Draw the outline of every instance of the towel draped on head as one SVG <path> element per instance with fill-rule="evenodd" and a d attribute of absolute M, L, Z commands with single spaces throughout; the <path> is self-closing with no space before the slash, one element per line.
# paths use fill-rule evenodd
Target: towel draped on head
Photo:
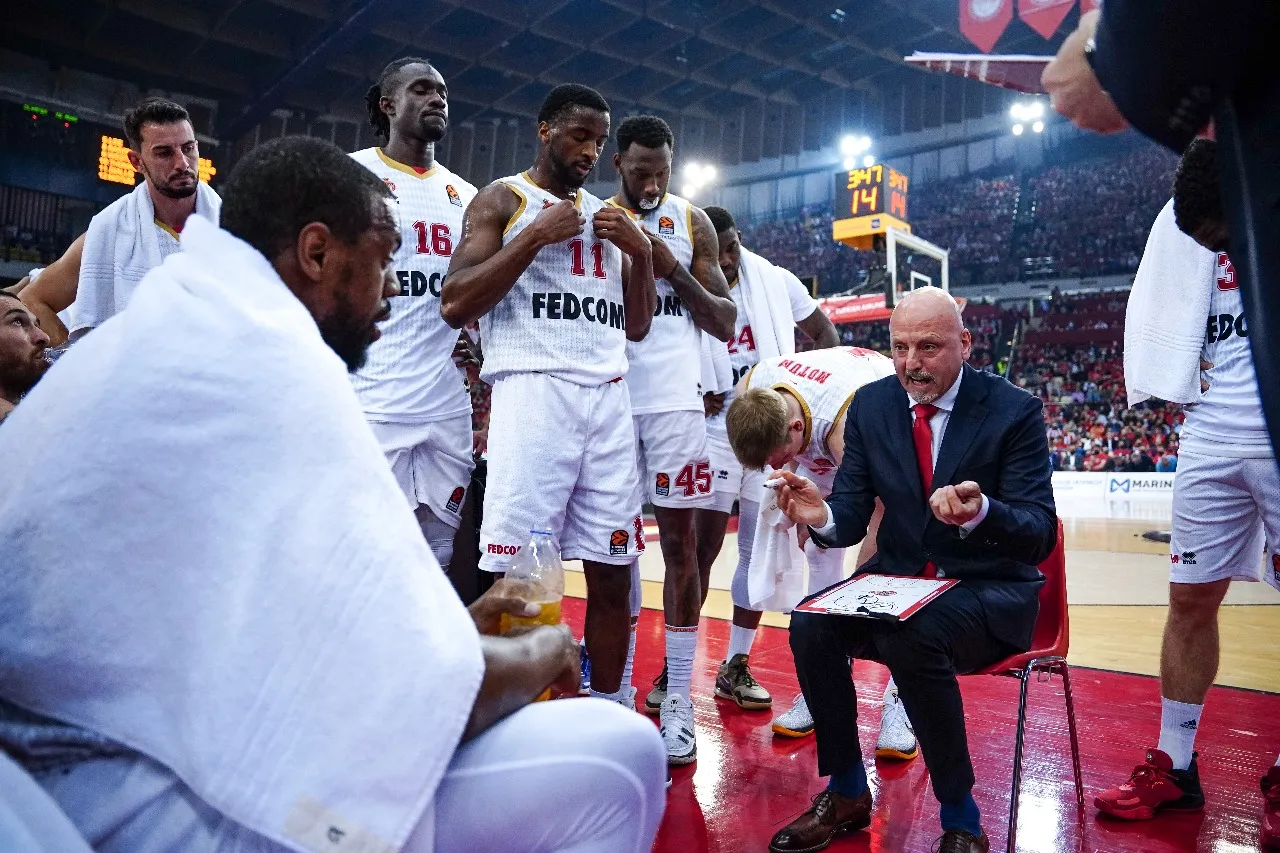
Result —
<path fill-rule="evenodd" d="M 476 629 L 434 559 L 366 423 L 342 361 L 324 344 L 314 320 L 260 253 L 195 216 L 184 231 L 182 250 L 148 273 L 125 308 L 61 358 L 0 430 L 0 540 L 5 543 L 5 577 L 0 589 L 0 697 L 37 714 L 102 734 L 167 766 L 209 805 L 252 830 L 296 851 L 332 851 L 332 836 L 363 853 L 395 851 L 430 814 L 435 792 L 465 728 L 484 671 Z"/>

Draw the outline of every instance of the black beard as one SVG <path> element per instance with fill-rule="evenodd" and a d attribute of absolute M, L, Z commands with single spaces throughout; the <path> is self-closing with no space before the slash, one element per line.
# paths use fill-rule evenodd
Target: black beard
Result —
<path fill-rule="evenodd" d="M 360 324 L 345 293 L 340 290 L 336 297 L 336 307 L 332 314 L 322 320 L 316 321 L 323 340 L 343 361 L 349 372 L 354 373 L 364 366 L 369 348 L 373 342 L 371 336 L 373 324 Z M 349 280 L 350 274 L 344 271 L 343 280 Z"/>
<path fill-rule="evenodd" d="M 551 156 L 549 162 L 552 168 L 552 172 L 557 182 L 566 187 L 579 190 L 585 182 L 586 176 L 580 177 L 575 169 L 568 164 L 562 162 Z"/>
<path fill-rule="evenodd" d="M 31 390 L 49 369 L 50 363 L 41 356 L 40 358 L 12 359 L 0 360 L 0 387 L 4 390 L 6 395 L 13 395 L 20 398 Z"/>
<path fill-rule="evenodd" d="M 181 199 L 188 198 L 197 193 L 198 181 L 188 187 L 180 188 L 175 188 L 169 185 L 154 184 L 156 189 L 161 195 L 171 199 Z"/>

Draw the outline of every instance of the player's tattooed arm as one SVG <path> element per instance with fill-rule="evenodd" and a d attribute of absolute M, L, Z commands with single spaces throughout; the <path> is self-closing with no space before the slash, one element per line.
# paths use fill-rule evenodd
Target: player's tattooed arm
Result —
<path fill-rule="evenodd" d="M 694 206 L 692 210 L 692 227 L 693 257 L 689 269 L 678 263 L 660 237 L 649 234 L 654 247 L 655 276 L 663 278 L 669 283 L 689 311 L 696 326 L 721 341 L 729 341 L 735 330 L 736 306 L 729 294 L 728 284 L 718 264 L 718 238 L 707 214 Z"/>
<path fill-rule="evenodd" d="M 500 183 L 493 183 L 479 192 L 468 207 L 464 215 L 462 238 L 454 252 L 441 292 L 441 314 L 447 324 L 455 330 L 485 315 L 503 299 L 543 247 L 565 241 L 583 230 L 584 220 L 572 201 L 564 200 L 542 210 L 534 221 L 507 244 L 503 245 L 504 232 L 520 209 L 521 201 L 511 189 Z"/>

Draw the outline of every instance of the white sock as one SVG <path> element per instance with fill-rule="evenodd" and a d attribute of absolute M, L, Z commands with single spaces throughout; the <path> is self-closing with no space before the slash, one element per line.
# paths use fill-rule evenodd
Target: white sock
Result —
<path fill-rule="evenodd" d="M 1162 712 L 1160 738 L 1157 748 L 1171 757 L 1173 770 L 1188 770 L 1193 755 L 1195 740 L 1199 722 L 1204 706 L 1182 703 L 1162 697 Z"/>
<path fill-rule="evenodd" d="M 675 627 L 667 625 L 665 631 L 666 656 L 668 671 L 668 695 L 678 695 L 690 701 L 690 688 L 697 641 L 697 626 Z"/>
<path fill-rule="evenodd" d="M 634 620 L 631 625 L 627 655 L 622 675 L 621 688 L 624 689 L 631 686 L 637 634 L 637 624 Z"/>
<path fill-rule="evenodd" d="M 624 683 L 616 693 L 604 693 L 590 688 L 589 695 L 593 698 L 599 698 L 618 703 L 625 699 L 629 686 Z"/>
<path fill-rule="evenodd" d="M 731 624 L 731 630 L 726 660 L 730 660 L 738 654 L 749 655 L 756 633 L 756 629 L 750 629 Z"/>

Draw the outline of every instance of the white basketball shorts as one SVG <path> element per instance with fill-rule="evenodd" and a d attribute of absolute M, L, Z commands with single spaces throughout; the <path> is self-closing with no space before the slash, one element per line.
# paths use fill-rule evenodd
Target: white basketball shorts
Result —
<path fill-rule="evenodd" d="M 566 560 L 579 559 L 626 567 L 644 548 L 643 524 L 637 502 L 636 445 L 628 392 L 624 380 L 588 387 L 540 373 L 518 373 L 499 378 L 492 387 L 488 450 L 488 471 L 480 542 L 482 570 L 505 572 L 516 552 L 529 541 L 531 530 L 549 530 Z"/>
<path fill-rule="evenodd" d="M 1261 565 L 1264 579 L 1280 591 L 1280 479 L 1274 458 L 1240 458 L 1207 456 L 1184 451 L 1179 454 L 1173 499 L 1173 524 L 1171 540 L 1171 581 L 1184 584 L 1206 583 L 1226 579 L 1257 581 Z"/>
<path fill-rule="evenodd" d="M 442 420 L 423 423 L 402 423 L 370 422 L 371 427 L 390 463 L 394 475 L 411 506 L 425 505 L 441 520 L 457 529 L 460 523 L 460 513 L 473 470 L 471 415 L 464 414 Z"/>
<path fill-rule="evenodd" d="M 708 451 L 705 417 L 702 411 L 689 410 L 634 415 L 634 423 L 638 447 L 637 461 L 638 487 L 635 502 L 641 506 L 646 500 L 653 505 L 668 508 L 695 508 L 708 506 L 712 503 L 714 477 Z"/>

